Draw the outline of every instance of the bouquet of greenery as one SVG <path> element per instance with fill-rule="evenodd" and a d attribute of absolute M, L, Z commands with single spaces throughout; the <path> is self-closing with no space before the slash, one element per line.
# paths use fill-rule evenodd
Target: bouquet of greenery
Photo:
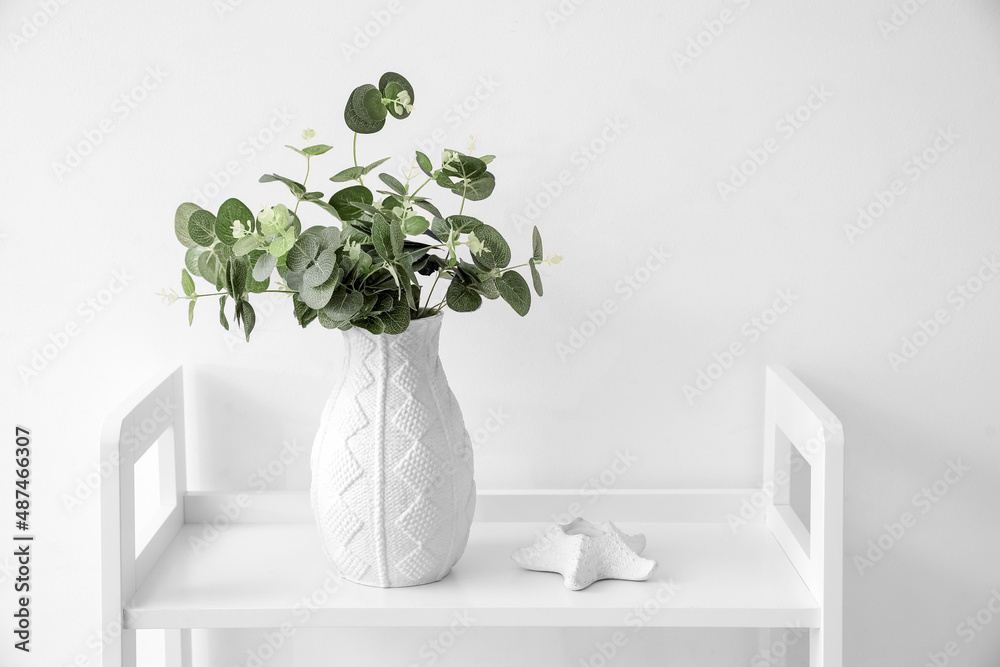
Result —
<path fill-rule="evenodd" d="M 303 328 L 316 319 L 326 328 L 346 330 L 356 325 L 376 334 L 398 334 L 406 330 L 411 320 L 434 316 L 446 306 L 458 312 L 475 311 L 485 299 L 503 299 L 522 317 L 530 310 L 531 294 L 526 281 L 516 269 L 527 266 L 537 295 L 543 295 L 537 263 L 559 263 L 558 255 L 545 259 L 537 226 L 533 231 L 532 255 L 526 263 L 512 267 L 510 245 L 496 229 L 464 213 L 466 202 L 487 199 L 495 188 L 495 176 L 487 169 L 494 155 L 475 157 L 446 149 L 436 170 L 427 155 L 418 151 L 405 183 L 385 172 L 377 176 L 387 190 L 370 190 L 363 180 L 389 157 L 361 167 L 357 160 L 357 136 L 379 132 L 389 115 L 402 120 L 410 115 L 415 96 L 411 84 L 399 74 L 385 73 L 377 86 L 365 84 L 352 91 L 344 113 L 346 124 L 354 133 L 354 164 L 329 178 L 335 183 L 357 182 L 330 195 L 306 188 L 312 160 L 332 150 L 330 145 L 318 144 L 292 149 L 306 159 L 302 183 L 273 173 L 262 176 L 260 182 L 281 182 L 296 200 L 291 210 L 281 203 L 266 207 L 255 216 L 238 198 L 224 201 L 215 215 L 190 202 L 179 205 L 175 218 L 175 234 L 187 249 L 182 277 L 182 297 L 172 290 L 162 295 L 171 303 L 179 299 L 189 301 L 189 323 L 199 299 L 218 296 L 221 325 L 228 329 L 227 299 L 234 303 L 234 318 L 249 338 L 256 319 L 249 295 L 266 292 L 290 293 L 296 318 Z M 457 214 L 446 216 L 420 192 L 431 182 L 461 198 Z M 313 204 L 340 221 L 340 226 L 314 226 L 303 230 L 298 211 L 301 203 Z M 215 286 L 216 293 L 197 294 L 193 276 L 201 277 Z M 448 285 L 443 297 L 434 303 L 433 292 L 442 278 Z M 418 167 L 427 179 L 417 186 L 410 185 Z M 417 274 L 432 284 L 424 297 Z M 274 270 L 280 278 L 279 289 L 269 289 Z M 307 143 L 315 134 L 307 129 L 302 136 Z M 460 256 L 461 247 L 468 249 L 467 258 Z"/>

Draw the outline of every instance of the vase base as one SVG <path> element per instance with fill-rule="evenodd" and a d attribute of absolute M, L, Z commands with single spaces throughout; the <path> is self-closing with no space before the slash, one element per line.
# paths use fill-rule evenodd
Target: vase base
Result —
<path fill-rule="evenodd" d="M 373 588 L 387 589 L 394 588 L 405 588 L 432 584 L 440 581 L 447 577 L 452 572 L 450 567 L 442 576 L 434 579 L 407 584 L 393 584 L 383 585 L 373 582 L 356 580 L 342 574 L 340 575 L 344 580 L 355 584 Z"/>

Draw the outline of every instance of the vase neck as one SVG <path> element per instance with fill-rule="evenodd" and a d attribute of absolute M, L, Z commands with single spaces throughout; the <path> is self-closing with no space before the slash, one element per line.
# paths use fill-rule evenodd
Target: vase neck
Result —
<path fill-rule="evenodd" d="M 409 326 L 403 333 L 394 335 L 386 334 L 373 334 L 359 327 L 354 327 L 344 332 L 348 364 L 352 363 L 360 357 L 375 353 L 386 357 L 405 356 L 413 363 L 436 363 L 438 356 L 439 337 L 442 319 L 441 314 L 431 317 L 412 321 Z"/>

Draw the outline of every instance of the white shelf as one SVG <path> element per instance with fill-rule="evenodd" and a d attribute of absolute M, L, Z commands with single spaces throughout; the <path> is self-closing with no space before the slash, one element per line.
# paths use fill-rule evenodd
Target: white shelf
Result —
<path fill-rule="evenodd" d="M 560 575 L 525 571 L 510 561 L 511 550 L 533 541 L 544 525 L 523 521 L 565 513 L 576 501 L 573 491 L 541 490 L 481 492 L 467 552 L 444 581 L 414 588 L 376 589 L 341 581 L 321 550 L 317 529 L 311 521 L 306 494 L 263 494 L 198 552 L 191 543 L 231 500 L 225 494 L 191 493 L 186 489 L 184 385 L 181 368 L 149 383 L 107 418 L 102 436 L 102 459 L 119 462 L 102 486 L 102 624 L 110 629 L 121 623 L 124 630 L 105 645 L 101 661 L 108 667 L 136 667 L 136 629 L 164 629 L 167 664 L 171 667 L 191 666 L 191 629 L 233 628 L 449 626 L 467 612 L 478 626 L 545 627 L 602 626 L 810 628 L 810 667 L 842 667 L 843 527 L 843 431 L 837 418 L 785 368 L 768 368 L 766 376 L 762 488 L 610 491 L 588 510 L 588 518 L 612 518 L 623 530 L 647 534 L 645 556 L 660 562 L 648 582 L 601 581 L 582 591 L 564 589 Z M 161 509 L 147 544 L 136 550 L 134 463 L 157 441 Z M 789 505 L 790 464 L 793 447 L 810 465 L 809 529 L 800 521 Z M 759 511 L 735 532 L 726 519 L 749 503 Z M 175 406 L 164 415 L 163 405 Z"/>
<path fill-rule="evenodd" d="M 469 611 L 479 626 L 621 626 L 640 617 L 633 611 L 652 599 L 647 625 L 685 627 L 816 627 L 820 620 L 818 605 L 766 525 L 747 525 L 736 534 L 725 524 L 623 524 L 623 530 L 644 532 L 649 542 L 644 555 L 661 563 L 648 582 L 599 581 L 581 592 L 563 588 L 561 575 L 524 571 L 508 557 L 514 548 L 529 542 L 542 526 L 524 523 L 474 523 L 468 549 L 454 570 L 440 583 L 403 589 L 376 589 L 331 578 L 330 564 L 322 552 L 316 528 L 308 523 L 233 524 L 210 546 L 196 555 L 189 538 L 201 536 L 202 525 L 184 525 L 138 590 L 125 611 L 129 628 L 221 628 L 278 627 L 287 622 L 297 627 L 361 626 L 448 626 L 458 613 Z M 334 593 L 315 597 L 325 603 L 306 614 L 301 602 L 323 588 L 325 580 Z M 675 585 L 673 589 L 663 587 L 668 580 Z"/>

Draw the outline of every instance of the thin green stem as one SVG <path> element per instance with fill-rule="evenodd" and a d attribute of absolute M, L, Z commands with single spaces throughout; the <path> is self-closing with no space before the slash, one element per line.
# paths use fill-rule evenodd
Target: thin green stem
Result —
<path fill-rule="evenodd" d="M 439 268 L 437 274 L 429 292 L 428 293 L 424 308 L 426 309 L 429 307 L 431 296 L 442 273 L 442 269 Z"/>
<path fill-rule="evenodd" d="M 357 149 L 357 141 L 358 133 L 355 131 L 353 141 L 353 150 L 354 166 L 357 167 L 358 165 L 356 147 Z"/>
<path fill-rule="evenodd" d="M 463 192 L 463 196 L 458 215 L 462 215 L 462 213 L 464 209 L 464 205 L 466 201 L 466 197 L 464 193 Z"/>
<path fill-rule="evenodd" d="M 307 166 L 305 176 L 303 180 L 303 186 L 305 186 L 307 182 L 309 176 L 311 164 L 311 156 L 307 155 Z M 298 198 L 295 206 L 293 210 L 293 214 L 297 214 L 297 210 L 299 205 L 301 201 L 301 198 Z"/>
<path fill-rule="evenodd" d="M 435 180 L 433 178 L 429 178 L 412 193 L 408 196 L 411 198 L 415 197 L 420 190 L 426 185 L 433 180 Z"/>

